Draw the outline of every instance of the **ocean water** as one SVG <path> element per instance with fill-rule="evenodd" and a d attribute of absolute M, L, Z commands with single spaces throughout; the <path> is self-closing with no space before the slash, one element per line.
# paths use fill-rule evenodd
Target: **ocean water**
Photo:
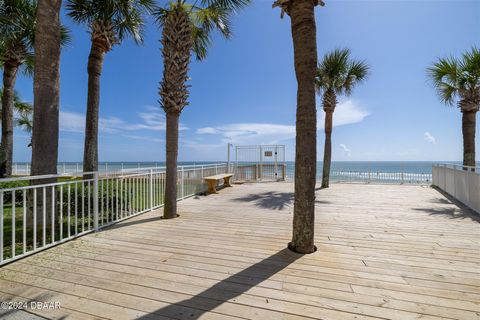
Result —
<path fill-rule="evenodd" d="M 427 183 L 431 182 L 432 168 L 433 163 L 447 163 L 443 161 L 434 162 L 428 161 L 333 161 L 331 167 L 331 174 L 330 176 L 332 181 L 378 181 L 403 182 Z M 99 172 L 117 171 L 124 169 L 130 169 L 165 166 L 165 162 L 99 162 Z M 74 173 L 83 171 L 81 163 L 67 162 L 58 164 L 58 173 Z M 29 163 L 14 163 L 14 174 L 29 174 Z M 293 179 L 294 175 L 295 163 L 292 161 L 286 161 L 286 175 L 288 179 Z M 218 163 L 223 161 L 212 162 L 204 161 L 185 161 L 178 164 L 181 165 L 197 165 Z M 316 177 L 320 180 L 322 176 L 323 163 L 320 160 L 317 164 L 317 172 Z M 461 162 L 447 162 L 450 163 L 461 164 Z"/>

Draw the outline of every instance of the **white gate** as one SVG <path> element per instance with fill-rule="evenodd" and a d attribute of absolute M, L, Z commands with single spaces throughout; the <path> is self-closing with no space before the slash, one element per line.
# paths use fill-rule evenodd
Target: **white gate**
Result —
<path fill-rule="evenodd" d="M 236 181 L 278 181 L 285 180 L 286 176 L 285 151 L 285 145 L 255 145 L 253 146 L 235 146 L 234 177 Z"/>

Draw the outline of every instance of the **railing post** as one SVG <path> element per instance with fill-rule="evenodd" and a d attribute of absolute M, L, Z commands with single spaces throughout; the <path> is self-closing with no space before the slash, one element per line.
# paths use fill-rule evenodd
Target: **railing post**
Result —
<path fill-rule="evenodd" d="M 153 169 L 150 169 L 149 177 L 150 183 L 149 191 L 150 195 L 150 211 L 152 211 L 154 206 L 153 203 Z"/>
<path fill-rule="evenodd" d="M 181 199 L 184 199 L 184 168 L 182 165 L 181 170 Z"/>
<path fill-rule="evenodd" d="M 401 184 L 405 183 L 404 182 L 404 167 L 402 163 L 401 168 Z"/>
<path fill-rule="evenodd" d="M 98 192 L 99 194 L 98 182 L 99 178 L 98 171 L 96 171 L 93 176 L 94 177 L 93 186 L 93 210 L 94 226 L 94 230 L 98 232 L 99 226 L 99 220 L 98 213 L 99 215 L 98 209 L 99 201 L 99 197 Z"/>

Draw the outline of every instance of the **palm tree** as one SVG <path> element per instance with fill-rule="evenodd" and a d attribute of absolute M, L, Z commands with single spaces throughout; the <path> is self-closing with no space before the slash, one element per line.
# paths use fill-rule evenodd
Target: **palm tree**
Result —
<path fill-rule="evenodd" d="M 4 0 L 0 2 L 0 64 L 3 68 L 3 88 L 1 96 L 2 106 L 2 131 L 0 149 L 0 178 L 12 175 L 13 145 L 13 137 L 15 98 L 14 86 L 19 69 L 23 69 L 23 71 L 30 74 L 33 70 L 33 43 L 35 30 L 36 12 L 37 5 L 35 1 L 29 0 Z"/>
<path fill-rule="evenodd" d="M 463 153 L 463 166 L 475 166 L 475 146 L 476 114 L 480 108 L 480 49 L 474 46 L 470 51 L 463 54 L 461 59 L 457 59 L 453 57 L 445 58 L 441 58 L 432 66 L 427 69 L 428 77 L 433 83 L 442 102 L 452 106 L 456 103 L 462 113 Z"/>
<path fill-rule="evenodd" d="M 91 36 L 91 48 L 88 60 L 88 89 L 83 168 L 84 172 L 98 171 L 98 133 L 100 90 L 100 80 L 105 54 L 113 49 L 114 45 L 119 44 L 129 36 L 138 44 L 143 43 L 143 33 L 146 15 L 154 9 L 154 0 L 68 0 L 67 5 L 68 15 L 76 22 L 84 25 L 89 29 Z"/>
<path fill-rule="evenodd" d="M 317 62 L 316 29 L 314 9 L 316 5 L 325 6 L 322 0 L 277 0 L 272 7 L 278 6 L 282 9 L 281 17 L 286 13 L 290 16 L 294 53 L 294 62 L 297 84 L 296 139 L 295 170 L 295 195 L 292 240 L 288 246 L 290 250 L 300 253 L 313 253 L 316 249 L 314 241 L 315 199 L 316 169 L 316 130 L 315 77 Z"/>
<path fill-rule="evenodd" d="M 21 100 L 17 92 L 15 90 L 14 95 L 14 114 L 17 114 L 14 118 L 14 125 L 19 127 L 26 132 L 31 134 L 33 127 L 33 118 L 32 120 L 33 112 L 33 106 L 29 103 Z M 0 102 L 2 101 L 1 97 L 3 96 L 3 89 L 0 89 Z M 31 144 L 31 140 L 28 145 L 30 148 Z M 1 112 L 0 117 L 1 119 Z"/>
<path fill-rule="evenodd" d="M 60 22 L 60 18 L 61 0 L 38 0 L 38 4 L 36 14 L 34 73 L 34 110 L 32 140 L 32 150 L 31 175 L 57 174 L 57 169 L 58 146 L 59 128 L 59 89 L 60 75 L 59 71 L 62 36 L 62 28 Z"/>
<path fill-rule="evenodd" d="M 230 20 L 233 13 L 247 5 L 251 0 L 204 0 L 190 4 L 183 0 L 169 2 L 165 7 L 158 9 L 155 14 L 162 31 L 162 52 L 164 69 L 159 93 L 161 98 L 160 103 L 166 114 L 166 176 L 164 218 L 173 218 L 177 216 L 177 167 L 179 118 L 183 109 L 188 103 L 189 94 L 187 83 L 191 52 L 200 61 L 206 57 L 208 48 L 212 42 L 211 35 L 214 30 L 218 30 L 222 36 L 228 39 L 231 35 Z"/>
<path fill-rule="evenodd" d="M 350 50 L 346 48 L 344 49 L 337 49 L 332 52 L 325 54 L 324 58 L 319 64 L 315 81 L 316 88 L 318 93 L 323 95 L 323 109 L 325 113 L 325 138 L 322 183 L 322 188 L 329 188 L 329 181 L 331 161 L 331 138 L 333 123 L 333 115 L 337 102 L 337 96 L 344 94 L 349 96 L 356 85 L 365 80 L 369 72 L 369 67 L 364 61 L 350 60 Z"/>

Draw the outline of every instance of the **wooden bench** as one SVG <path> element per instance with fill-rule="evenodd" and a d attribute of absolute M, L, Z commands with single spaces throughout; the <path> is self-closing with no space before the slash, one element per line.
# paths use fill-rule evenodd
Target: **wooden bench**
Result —
<path fill-rule="evenodd" d="M 216 189 L 216 188 L 218 181 L 223 179 L 224 183 L 222 184 L 227 187 L 231 187 L 230 180 L 232 176 L 233 178 L 234 173 L 227 173 L 225 174 L 219 174 L 211 176 L 204 177 L 203 179 L 207 182 L 208 188 L 207 193 L 210 194 L 214 193 L 218 193 Z"/>

